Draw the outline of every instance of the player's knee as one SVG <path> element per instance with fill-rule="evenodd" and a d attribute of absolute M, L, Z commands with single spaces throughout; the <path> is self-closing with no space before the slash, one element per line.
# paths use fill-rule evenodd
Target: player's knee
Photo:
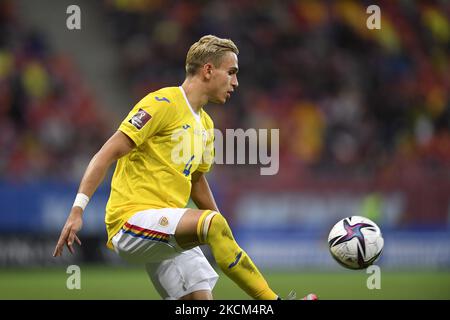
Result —
<path fill-rule="evenodd" d="M 201 232 L 199 234 L 203 243 L 209 243 L 216 240 L 216 239 L 225 237 L 234 240 L 232 233 L 227 221 L 223 215 L 216 211 L 212 211 L 203 218 L 202 224 L 200 228 Z"/>
<path fill-rule="evenodd" d="M 227 238 L 230 240 L 234 240 L 231 229 L 226 219 L 222 214 L 218 213 L 213 217 L 213 218 L 210 225 L 209 232 L 208 236 L 212 239 L 219 238 L 223 241 L 223 238 Z"/>

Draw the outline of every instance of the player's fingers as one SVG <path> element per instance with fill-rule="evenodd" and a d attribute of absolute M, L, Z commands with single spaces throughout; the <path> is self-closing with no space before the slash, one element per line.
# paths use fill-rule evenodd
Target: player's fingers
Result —
<path fill-rule="evenodd" d="M 61 255 L 61 245 L 58 243 L 55 247 L 53 254 L 53 257 L 56 257 Z"/>
<path fill-rule="evenodd" d="M 60 256 L 62 253 L 64 245 L 64 242 L 60 242 L 62 243 L 58 243 L 55 248 L 53 256 L 56 257 L 56 256 Z"/>
<path fill-rule="evenodd" d="M 76 236 L 74 232 L 72 230 L 69 234 L 68 238 L 67 239 L 67 246 L 71 254 L 73 254 L 74 253 L 73 244 L 75 236 Z"/>
<path fill-rule="evenodd" d="M 62 231 L 56 246 L 53 255 L 54 257 L 59 256 L 63 253 L 62 252 L 64 245 L 66 241 L 65 241 L 67 237 L 68 231 L 67 229 L 63 229 L 63 231 Z"/>
<path fill-rule="evenodd" d="M 60 244 L 60 240 L 59 240 L 55 247 L 53 255 L 55 257 L 60 255 L 61 248 L 59 247 L 61 247 Z"/>
<path fill-rule="evenodd" d="M 55 257 L 59 256 L 58 252 L 59 250 L 58 246 L 56 246 L 53 253 L 53 257 Z"/>
<path fill-rule="evenodd" d="M 81 242 L 79 238 L 78 239 L 77 235 L 75 235 L 75 240 L 81 247 Z"/>

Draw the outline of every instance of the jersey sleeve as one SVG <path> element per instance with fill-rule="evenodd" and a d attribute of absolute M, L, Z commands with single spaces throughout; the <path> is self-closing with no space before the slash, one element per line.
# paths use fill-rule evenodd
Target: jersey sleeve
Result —
<path fill-rule="evenodd" d="M 214 132 L 213 128 L 211 128 L 207 130 L 207 139 L 205 148 L 202 157 L 202 159 L 197 169 L 197 171 L 203 172 L 205 173 L 210 171 L 215 155 L 214 141 L 215 137 L 214 136 Z"/>
<path fill-rule="evenodd" d="M 134 141 L 137 147 L 138 146 L 151 137 L 156 134 L 167 125 L 171 107 L 169 104 L 156 100 L 152 101 L 151 96 L 149 95 L 138 103 L 130 112 L 120 125 L 119 129 Z"/>

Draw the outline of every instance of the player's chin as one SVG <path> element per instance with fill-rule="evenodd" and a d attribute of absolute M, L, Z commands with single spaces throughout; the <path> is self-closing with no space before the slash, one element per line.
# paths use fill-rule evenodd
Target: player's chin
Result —
<path fill-rule="evenodd" d="M 221 103 L 225 103 L 228 99 L 229 100 L 231 96 L 230 93 L 227 92 L 223 98 L 222 99 L 223 102 Z"/>
<path fill-rule="evenodd" d="M 213 103 L 218 104 L 225 104 L 227 100 L 227 98 L 225 97 L 219 97 L 217 98 L 213 100 L 215 101 L 212 101 Z"/>

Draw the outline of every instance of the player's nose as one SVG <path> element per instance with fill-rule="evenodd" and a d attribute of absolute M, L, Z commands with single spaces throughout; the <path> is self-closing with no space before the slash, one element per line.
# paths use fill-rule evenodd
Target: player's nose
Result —
<path fill-rule="evenodd" d="M 236 89 L 239 85 L 237 78 L 238 77 L 233 77 L 231 84 L 233 87 L 233 89 Z"/>

